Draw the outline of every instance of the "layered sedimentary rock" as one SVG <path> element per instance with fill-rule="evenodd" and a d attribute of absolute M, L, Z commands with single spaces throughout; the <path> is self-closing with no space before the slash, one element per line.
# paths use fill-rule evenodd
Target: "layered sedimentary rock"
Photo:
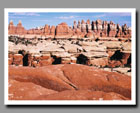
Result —
<path fill-rule="evenodd" d="M 56 26 L 50 26 L 47 24 L 43 27 L 38 28 L 34 28 L 27 30 L 23 27 L 21 22 L 20 20 L 16 27 L 11 20 L 8 27 L 9 31 L 9 35 L 13 35 L 16 34 L 20 35 L 24 35 L 24 37 L 28 37 L 27 34 L 30 35 L 39 35 L 39 37 L 41 37 L 43 36 L 47 38 L 80 38 L 87 37 L 85 38 L 103 37 L 119 37 L 130 38 L 131 36 L 131 28 L 127 27 L 127 25 L 125 24 L 121 27 L 118 23 L 117 25 L 115 24 L 111 21 L 109 23 L 106 21 L 98 20 L 90 22 L 88 19 L 86 23 L 83 19 L 80 23 L 80 21 L 78 21 L 78 25 L 75 20 L 73 26 L 73 27 L 68 26 L 65 22 L 63 22 L 59 24 L 55 27 Z"/>
<path fill-rule="evenodd" d="M 74 20 L 74 26 L 69 26 L 63 22 L 56 26 L 50 26 L 46 24 L 44 27 L 29 29 L 31 30 L 25 30 L 21 22 L 15 27 L 12 21 L 11 21 L 8 27 L 9 31 L 8 51 L 9 77 L 9 99 L 12 100 L 130 100 L 131 98 L 131 30 L 126 24 L 122 26 L 114 24 L 113 22 L 109 22 L 100 20 L 90 22 L 90 20 L 85 21 L 83 20 L 77 23 Z"/>
<path fill-rule="evenodd" d="M 16 27 L 14 26 L 13 21 L 10 21 L 8 28 L 8 34 L 16 34 L 16 33 L 15 30 L 16 32 Z"/>
<path fill-rule="evenodd" d="M 75 64 L 66 64 L 64 65 L 52 65 L 44 67 L 37 68 L 25 67 L 18 67 L 10 66 L 9 69 L 9 99 L 14 100 L 25 100 L 23 99 L 32 100 L 67 100 L 65 99 L 72 100 L 103 100 L 127 100 L 131 99 L 131 77 L 122 75 L 115 72 L 109 72 L 93 67 Z"/>
<path fill-rule="evenodd" d="M 111 37 L 115 37 L 116 35 L 116 26 L 111 20 L 108 27 L 108 34 L 109 32 L 108 36 Z"/>
<path fill-rule="evenodd" d="M 17 39 L 15 40 L 19 40 L 19 44 L 9 41 L 9 65 L 16 65 L 31 66 L 35 67 L 48 65 L 55 64 L 64 64 L 77 63 L 87 65 L 91 65 L 99 67 L 109 67 L 114 68 L 119 66 L 123 67 L 127 66 L 131 67 L 131 42 L 119 41 L 119 39 L 115 40 L 116 38 L 111 41 L 109 37 L 107 40 L 103 41 L 102 39 L 98 41 L 90 40 L 91 39 L 80 40 L 82 39 L 77 40 L 73 39 L 69 40 L 42 40 L 34 44 L 33 40 L 27 42 L 22 39 Z M 12 56 L 15 56 L 13 55 L 20 56 L 21 56 L 21 59 L 18 58 L 14 60 Z M 22 51 L 23 50 L 27 52 L 24 55 Z M 23 63 L 20 62 L 23 61 Z M 105 39 L 107 38 L 102 38 Z M 28 44 L 23 44 L 26 43 Z"/>
<path fill-rule="evenodd" d="M 108 29 L 108 25 L 107 21 L 103 21 L 103 23 L 101 35 L 103 37 L 107 37 L 108 35 L 108 31 L 107 33 Z"/>
<path fill-rule="evenodd" d="M 69 37 L 69 27 L 66 23 L 62 23 L 57 26 L 56 27 L 56 34 L 55 38 L 62 38 Z"/>

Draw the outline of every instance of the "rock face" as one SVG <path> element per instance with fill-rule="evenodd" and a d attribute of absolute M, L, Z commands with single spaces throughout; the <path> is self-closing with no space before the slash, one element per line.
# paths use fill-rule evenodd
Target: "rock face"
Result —
<path fill-rule="evenodd" d="M 14 26 L 13 21 L 10 21 L 8 28 L 8 34 L 15 34 L 16 33 L 15 30 L 16 32 L 16 27 Z"/>
<path fill-rule="evenodd" d="M 68 34 L 69 36 L 68 32 L 69 34 L 69 28 L 67 24 L 66 23 L 63 23 L 59 24 L 56 28 L 56 36 L 54 37 L 59 38 L 64 38 L 69 37 Z"/>
<path fill-rule="evenodd" d="M 24 35 L 24 37 L 28 37 L 28 35 L 33 35 L 41 37 L 52 38 L 81 38 L 88 37 L 86 38 L 104 37 L 119 37 L 130 38 L 131 36 L 131 28 L 127 27 L 127 26 L 125 23 L 122 27 L 118 24 L 114 24 L 111 20 L 109 24 L 107 21 L 98 20 L 90 22 L 90 20 L 87 20 L 86 23 L 83 19 L 81 22 L 79 20 L 77 25 L 76 21 L 74 21 L 73 27 L 68 26 L 65 22 L 63 22 L 59 24 L 55 27 L 56 26 L 50 26 L 47 24 L 43 27 L 30 29 L 26 31 L 22 25 L 21 21 L 20 20 L 16 27 L 11 20 L 8 27 L 9 33 L 8 31 L 9 35 Z"/>
<path fill-rule="evenodd" d="M 109 31 L 109 32 L 108 36 L 111 37 L 115 37 L 116 33 L 116 26 L 111 20 L 108 27 Z"/>
<path fill-rule="evenodd" d="M 112 93 L 112 92 L 110 93 L 106 93 L 101 91 L 96 91 L 84 90 L 80 90 L 74 91 L 76 90 L 66 90 L 68 91 L 63 91 L 59 93 L 57 93 L 50 95 L 42 95 L 37 97 L 36 99 L 39 100 L 129 100 L 129 99 L 123 96 L 116 93 Z"/>
<path fill-rule="evenodd" d="M 131 99 L 131 77 L 116 73 L 117 72 L 109 72 L 93 67 L 75 64 L 66 64 L 64 65 L 54 65 L 46 66 L 38 68 L 24 67 L 19 67 L 9 66 L 9 99 L 12 100 L 26 100 L 24 99 L 31 100 L 83 100 L 127 100 Z"/>
<path fill-rule="evenodd" d="M 36 67 L 49 65 L 54 64 L 66 64 L 75 63 L 87 65 L 91 66 L 104 67 L 108 67 L 112 68 L 119 67 L 130 67 L 131 69 L 131 40 L 130 42 L 128 38 L 124 41 L 120 41 L 119 39 L 110 39 L 110 37 L 106 38 L 105 37 L 97 39 L 100 41 L 97 41 L 90 38 L 76 39 L 57 39 L 53 40 L 46 39 L 42 40 L 32 39 L 31 40 L 23 39 L 19 37 L 9 37 L 9 65 L 16 65 L 31 66 Z M 12 57 L 14 56 L 18 56 L 16 58 Z"/>
<path fill-rule="evenodd" d="M 34 28 L 27 30 L 23 27 L 20 20 L 16 27 L 11 20 L 8 27 L 9 37 L 8 46 L 9 82 L 9 99 L 12 100 L 130 100 L 131 98 L 131 29 L 125 24 L 121 26 L 112 22 L 113 21 L 109 22 L 100 20 L 92 21 L 89 20 L 85 21 L 84 20 L 76 22 L 75 20 L 73 26 L 69 26 L 64 21 L 56 26 L 51 26 L 47 24 L 43 27 Z"/>
<path fill-rule="evenodd" d="M 20 35 L 27 34 L 27 32 L 22 25 L 21 21 L 18 21 L 20 22 L 16 25 L 18 26 L 14 26 L 12 21 L 10 21 L 8 29 L 10 35 L 11 34 L 19 34 Z"/>
<path fill-rule="evenodd" d="M 42 86 L 35 84 L 31 82 L 23 82 L 12 79 L 9 79 L 9 86 L 8 84 L 9 88 L 9 93 L 8 97 L 9 95 L 9 100 L 31 100 L 37 98 L 42 95 L 49 95 L 55 93 L 57 93 L 57 91 L 56 91 L 42 87 Z"/>

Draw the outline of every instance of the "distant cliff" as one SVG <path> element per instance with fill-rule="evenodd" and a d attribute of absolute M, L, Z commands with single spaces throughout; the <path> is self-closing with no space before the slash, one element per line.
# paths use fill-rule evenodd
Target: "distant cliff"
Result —
<path fill-rule="evenodd" d="M 118 25 L 120 24 L 114 24 L 111 20 L 109 23 L 106 21 L 98 20 L 90 22 L 88 19 L 86 23 L 83 19 L 81 22 L 79 20 L 77 24 L 75 20 L 74 23 L 73 27 L 68 26 L 67 24 L 63 22 L 64 23 L 59 24 L 55 27 L 56 26 L 50 26 L 46 24 L 44 27 L 36 28 L 31 29 L 27 30 L 22 26 L 22 22 L 20 20 L 16 27 L 13 23 L 13 21 L 10 21 L 8 28 L 8 34 L 11 35 L 27 35 L 25 34 L 39 35 L 52 38 L 82 38 L 86 37 L 90 38 L 99 37 L 118 37 L 131 38 L 131 28 L 129 27 L 125 24 L 122 26 Z"/>

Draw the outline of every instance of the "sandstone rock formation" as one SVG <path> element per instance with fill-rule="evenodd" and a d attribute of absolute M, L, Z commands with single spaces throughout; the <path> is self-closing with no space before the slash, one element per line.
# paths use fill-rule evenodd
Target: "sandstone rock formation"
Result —
<path fill-rule="evenodd" d="M 127 100 L 131 99 L 131 77 L 116 73 L 117 72 L 109 72 L 98 69 L 94 67 L 84 66 L 85 65 L 70 64 L 67 64 L 63 65 L 52 65 L 44 67 L 37 68 L 25 67 L 19 67 L 9 66 L 9 99 L 14 100 L 25 100 L 23 99 L 32 100 L 38 100 L 42 99 L 51 100 L 66 100 L 64 99 L 73 100 L 101 100 L 99 99 L 106 100 Z M 19 89 L 17 88 L 20 87 Z"/>
<path fill-rule="evenodd" d="M 34 35 L 39 35 L 40 37 L 44 36 L 48 38 L 72 38 L 70 37 L 78 38 L 89 37 L 87 38 L 102 37 L 108 37 L 106 36 L 113 37 L 119 37 L 130 38 L 131 36 L 131 28 L 127 27 L 127 26 L 125 23 L 122 27 L 118 24 L 114 24 L 111 20 L 109 24 L 107 21 L 98 20 L 90 22 L 88 19 L 86 23 L 83 19 L 80 23 L 80 21 L 78 21 L 78 25 L 74 20 L 73 28 L 69 26 L 64 22 L 61 23 L 55 27 L 56 26 L 50 26 L 47 24 L 42 28 L 43 27 L 30 29 L 26 31 L 22 25 L 21 21 L 20 20 L 16 27 L 11 20 L 8 27 L 9 31 L 9 35 L 24 35 L 24 37 L 27 37 L 27 34 Z"/>
<path fill-rule="evenodd" d="M 109 22 L 100 20 L 93 21 L 87 20 L 86 22 L 84 20 L 76 22 L 75 20 L 73 26 L 69 26 L 64 21 L 56 26 L 51 26 L 47 24 L 43 27 L 34 28 L 27 30 L 23 27 L 20 20 L 16 27 L 11 20 L 8 27 L 8 54 L 9 76 L 9 99 L 12 100 L 74 100 L 131 100 L 131 29 L 125 24 L 121 26 L 112 22 L 113 21 Z"/>

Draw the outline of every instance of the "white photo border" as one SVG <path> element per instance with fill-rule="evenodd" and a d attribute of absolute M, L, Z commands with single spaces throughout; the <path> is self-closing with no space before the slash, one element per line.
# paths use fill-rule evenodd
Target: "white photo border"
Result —
<path fill-rule="evenodd" d="M 4 62 L 4 104 L 7 105 L 136 105 L 136 9 L 134 8 L 5 8 L 4 11 L 4 59 L 5 57 Z M 132 38 L 131 45 L 132 56 L 131 60 L 132 64 L 131 83 L 131 100 L 114 100 L 108 101 L 104 100 L 100 101 L 100 100 L 95 101 L 91 100 L 85 101 L 77 100 L 71 101 L 73 100 L 57 100 L 59 101 L 53 100 L 41 100 L 37 101 L 35 100 L 31 101 L 27 100 L 22 101 L 20 100 L 8 100 L 8 13 L 10 13 L 11 12 L 59 12 L 88 12 L 108 12 L 127 13 L 131 13 L 131 25 L 132 35 L 131 40 Z"/>

